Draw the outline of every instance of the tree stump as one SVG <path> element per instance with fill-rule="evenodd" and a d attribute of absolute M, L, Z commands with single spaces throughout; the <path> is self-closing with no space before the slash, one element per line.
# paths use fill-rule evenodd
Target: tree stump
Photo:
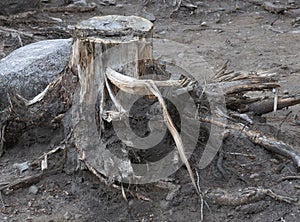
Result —
<path fill-rule="evenodd" d="M 177 89 L 183 85 L 186 79 L 161 79 L 157 73 L 150 72 L 156 68 L 153 64 L 151 39 L 153 26 L 151 22 L 142 18 L 133 16 L 105 16 L 103 17 L 95 17 L 80 23 L 75 29 L 75 35 L 70 62 L 70 66 L 74 73 L 78 73 L 79 81 L 79 86 L 75 94 L 72 104 L 72 127 L 74 131 L 75 144 L 81 156 L 89 167 L 112 180 L 116 180 L 131 183 L 143 183 L 152 182 L 168 176 L 179 168 L 184 162 L 191 176 L 192 172 L 187 161 L 186 152 L 191 154 L 198 137 L 199 127 L 191 130 L 190 136 L 196 140 L 184 139 L 179 134 L 180 128 L 188 128 L 194 125 L 190 120 L 182 121 L 179 115 L 178 104 L 189 100 L 184 93 L 180 96 L 171 97 L 166 102 L 157 87 Z M 131 132 L 131 124 L 135 121 L 135 125 L 141 124 L 140 129 Z M 137 152 L 149 160 L 145 162 L 138 157 Z M 191 149 L 184 150 L 184 144 L 188 143 Z M 173 112 L 169 115 L 167 106 L 172 107 Z M 153 118 L 155 112 L 159 112 L 158 119 Z M 190 107 L 196 110 L 193 101 Z M 177 123 L 173 123 L 173 119 L 179 119 Z M 137 104 L 136 110 L 131 108 Z M 148 120 L 142 118 L 150 116 Z M 150 152 L 144 150 L 152 148 Z M 174 150 L 177 146 L 178 152 Z M 135 120 L 141 118 L 144 120 Z"/>
<path fill-rule="evenodd" d="M 72 119 L 74 131 L 75 144 L 84 160 L 100 173 L 114 180 L 121 180 L 133 174 L 133 170 L 127 155 L 127 151 L 114 147 L 115 152 L 106 148 L 110 144 L 105 144 L 102 138 L 105 130 L 105 126 L 103 122 L 103 118 L 109 121 L 114 118 L 114 113 L 109 113 L 109 93 L 115 89 L 111 88 L 107 91 L 108 85 L 108 81 L 106 77 L 106 69 L 109 67 L 131 76 L 137 78 L 145 74 L 146 67 L 152 63 L 152 46 L 148 39 L 152 37 L 152 23 L 145 19 L 133 16 L 112 16 L 96 17 L 82 22 L 76 26 L 75 35 L 70 62 L 70 66 L 75 73 L 78 73 L 80 87 L 75 94 L 73 104 L 72 115 Z"/>

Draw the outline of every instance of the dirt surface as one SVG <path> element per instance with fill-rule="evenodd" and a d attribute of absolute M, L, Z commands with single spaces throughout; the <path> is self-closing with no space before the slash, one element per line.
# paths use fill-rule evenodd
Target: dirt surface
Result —
<path fill-rule="evenodd" d="M 25 19 L 0 19 L 0 56 L 3 57 L 15 49 L 23 45 L 45 39 L 60 38 L 68 38 L 72 36 L 72 27 L 79 21 L 98 15 L 120 14 L 125 15 L 137 15 L 154 20 L 154 37 L 175 41 L 186 47 L 185 54 L 199 55 L 189 57 L 185 62 L 187 67 L 197 64 L 201 56 L 215 72 L 228 60 L 230 61 L 229 69 L 237 71 L 248 71 L 273 70 L 278 76 L 283 86 L 280 93 L 299 94 L 300 68 L 300 18 L 300 3 L 288 4 L 287 0 L 276 1 L 286 6 L 284 12 L 274 13 L 265 9 L 259 1 L 243 0 L 229 0 L 189 1 L 198 7 L 196 9 L 182 0 L 183 6 L 178 8 L 169 1 L 143 1 L 125 0 L 117 1 L 116 5 L 105 5 L 96 0 L 97 9 L 87 12 L 52 12 L 40 10 Z M 0 221 L 200 221 L 200 200 L 195 191 L 184 166 L 164 182 L 144 185 L 132 185 L 125 189 L 126 201 L 121 191 L 102 183 L 79 162 L 75 149 L 69 146 L 67 158 L 62 170 L 44 175 L 37 179 L 14 189 L 5 189 L 0 192 Z M 289 159 L 273 154 L 237 135 L 228 137 L 222 146 L 223 166 L 227 175 L 221 174 L 217 166 L 218 157 L 206 168 L 199 170 L 201 189 L 207 193 L 222 189 L 232 193 L 251 187 L 271 189 L 278 194 L 300 199 L 300 179 L 281 179 L 287 176 L 297 176 L 298 172 Z M 0 187 L 11 181 L 40 173 L 39 167 L 33 165 L 23 172 L 14 167 L 15 163 L 33 162 L 46 152 L 59 145 L 64 137 L 64 131 L 59 129 L 51 131 L 42 128 L 28 130 L 20 138 L 16 138 L 16 146 L 7 147 L 4 156 L 0 158 Z M 266 196 L 250 203 L 242 204 L 220 204 L 205 198 L 204 213 L 204 221 L 298 221 L 300 214 L 299 206 L 291 204 Z M 254 124 L 253 128 L 261 130 L 268 135 L 276 136 L 294 146 L 300 153 L 300 127 L 296 119 L 300 117 L 300 105 L 266 115 L 267 124 L 263 123 Z M 49 168 L 56 169 L 64 158 L 64 152 L 61 151 L 49 156 Z M 42 5 L 44 9 L 63 5 L 65 1 L 52 0 Z M 163 51 L 175 60 L 182 58 L 182 53 L 175 54 L 172 48 L 166 47 Z M 139 194 L 151 199 L 146 202 Z M 39 189 L 36 193 L 31 190 L 35 188 Z M 197 78 L 201 80 L 202 76 L 198 74 Z"/>

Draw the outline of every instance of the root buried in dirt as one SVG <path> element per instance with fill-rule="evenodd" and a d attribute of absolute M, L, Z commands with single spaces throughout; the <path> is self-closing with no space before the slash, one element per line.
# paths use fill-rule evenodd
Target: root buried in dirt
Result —
<path fill-rule="evenodd" d="M 300 155 L 295 148 L 288 144 L 278 140 L 275 138 L 265 136 L 262 132 L 255 131 L 248 128 L 243 125 L 242 126 L 238 124 L 229 124 L 225 125 L 222 123 L 214 121 L 208 118 L 200 118 L 200 121 L 207 122 L 223 128 L 223 127 L 227 129 L 233 133 L 234 134 L 238 134 L 240 133 L 245 136 L 253 143 L 259 145 L 267 150 L 278 154 L 289 158 L 293 160 L 294 164 L 298 171 L 300 168 Z"/>
<path fill-rule="evenodd" d="M 253 202 L 257 202 L 266 198 L 266 197 L 270 197 L 275 200 L 277 201 L 284 202 L 290 204 L 299 204 L 299 200 L 296 198 L 294 198 L 286 196 L 279 195 L 273 192 L 272 190 L 268 189 L 258 188 L 252 187 L 250 188 L 246 188 L 242 190 L 238 191 L 230 192 L 229 191 L 220 189 L 209 191 L 205 195 L 206 199 L 212 203 L 214 204 L 218 204 L 222 206 L 236 206 L 248 204 Z"/>

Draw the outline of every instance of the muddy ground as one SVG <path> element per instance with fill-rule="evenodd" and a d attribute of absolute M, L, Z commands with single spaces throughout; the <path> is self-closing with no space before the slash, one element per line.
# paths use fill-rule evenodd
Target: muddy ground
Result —
<path fill-rule="evenodd" d="M 95 0 L 97 7 L 94 11 L 78 13 L 49 12 L 40 10 L 35 14 L 25 19 L 1 20 L 0 33 L 0 56 L 3 57 L 21 45 L 45 39 L 58 38 L 68 38 L 72 36 L 72 26 L 81 20 L 97 15 L 119 14 L 124 15 L 138 15 L 155 20 L 154 37 L 175 41 L 186 46 L 195 55 L 199 55 L 215 71 L 228 60 L 230 61 L 229 69 L 236 71 L 256 71 L 273 69 L 279 77 L 283 87 L 280 92 L 287 91 L 291 94 L 300 93 L 299 85 L 300 79 L 300 3 L 286 0 L 275 1 L 288 6 L 286 10 L 278 14 L 266 10 L 258 3 L 262 1 L 232 0 L 189 1 L 197 5 L 197 9 L 183 6 L 178 9 L 168 1 L 145 1 L 125 0 L 117 1 L 116 5 L 102 5 L 100 0 Z M 128 202 L 123 197 L 121 191 L 105 185 L 82 166 L 78 166 L 75 149 L 70 146 L 67 160 L 62 171 L 48 175 L 18 189 L 2 191 L 0 197 L 0 221 L 200 221 L 200 202 L 184 167 L 170 177 L 173 184 L 181 187 L 170 199 L 170 190 L 154 184 L 140 185 L 131 185 L 128 189 L 151 199 L 147 201 L 134 197 L 125 189 Z M 205 169 L 199 171 L 202 190 L 206 192 L 220 188 L 230 192 L 239 191 L 248 187 L 256 187 L 269 188 L 278 194 L 300 199 L 300 180 L 281 180 L 286 176 L 295 176 L 299 174 L 290 160 L 271 153 L 241 137 L 227 137 L 222 147 L 224 157 L 223 164 L 227 177 L 222 176 L 217 167 L 217 158 Z M 63 139 L 63 131 L 59 129 L 51 131 L 41 128 L 30 129 L 18 138 L 15 146 L 6 148 L 4 156 L 0 158 L 0 185 L 17 178 L 23 178 L 38 172 L 37 168 L 31 167 L 24 173 L 13 167 L 14 163 L 32 162 L 46 152 L 59 144 Z M 207 203 L 204 207 L 204 221 L 298 221 L 300 216 L 299 206 L 282 202 L 267 196 L 254 202 L 241 205 L 221 205 L 205 199 Z M 267 123 L 258 123 L 251 126 L 273 136 L 277 136 L 293 145 L 300 153 L 300 127 L 296 121 L 300 114 L 300 105 L 264 116 Z M 51 166 L 58 165 L 63 158 L 63 151 L 51 156 L 49 161 Z M 46 8 L 62 5 L 64 0 L 51 0 L 42 4 Z M 163 50 L 177 61 L 183 55 L 174 53 L 172 49 L 167 47 Z M 187 67 L 192 66 L 199 61 L 197 56 L 190 56 L 185 62 Z M 29 192 L 29 188 L 33 183 L 38 189 L 36 194 Z M 13 31 L 7 31 L 7 27 L 26 34 L 19 35 Z"/>

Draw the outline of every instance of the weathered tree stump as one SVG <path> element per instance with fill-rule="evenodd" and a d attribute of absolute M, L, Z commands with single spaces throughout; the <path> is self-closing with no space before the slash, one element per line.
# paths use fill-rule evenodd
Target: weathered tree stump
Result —
<path fill-rule="evenodd" d="M 180 137 L 177 127 L 192 126 L 191 121 L 181 121 L 181 124 L 174 125 L 163 97 L 157 87 L 181 87 L 185 79 L 169 80 L 171 79 L 161 80 L 153 73 L 149 72 L 154 69 L 153 63 L 151 38 L 152 34 L 152 23 L 145 19 L 133 16 L 126 17 L 122 16 L 105 16 L 103 17 L 96 17 L 80 23 L 75 30 L 75 39 L 73 44 L 70 67 L 79 77 L 79 88 L 74 97 L 72 112 L 72 119 L 74 132 L 75 144 L 84 159 L 89 166 L 110 179 L 124 182 L 137 183 L 151 182 L 167 176 L 174 172 L 180 164 L 179 157 L 187 167 L 192 178 L 192 172 L 186 157 L 186 153 L 191 153 L 197 142 L 199 127 L 192 130 L 191 135 L 195 140 L 191 142 Z M 150 99 L 157 98 L 161 107 L 164 120 L 152 121 L 160 126 L 154 126 L 149 123 L 151 127 L 162 128 L 164 131 L 155 132 L 154 128 L 150 129 L 150 136 L 140 140 L 139 145 L 132 145 L 138 136 L 135 132 L 131 134 L 126 131 L 131 131 L 129 121 L 125 122 L 119 121 L 123 118 L 128 118 L 132 109 L 133 102 L 144 102 L 147 107 L 147 112 L 151 112 L 151 105 L 157 103 Z M 175 143 L 170 147 L 178 147 L 178 153 L 171 154 L 160 151 L 171 149 L 161 146 L 147 156 L 153 161 L 153 156 L 166 155 L 165 159 L 157 160 L 158 164 L 151 164 L 151 161 L 136 167 L 129 157 L 134 148 L 143 149 L 155 147 L 155 139 L 159 138 L 163 139 L 166 131 L 166 125 Z M 142 101 L 138 101 L 139 98 L 124 96 L 126 94 L 139 94 Z M 184 143 L 190 143 L 190 150 L 184 150 Z M 186 101 L 183 94 L 180 100 Z M 150 175 L 144 172 L 151 172 Z M 146 107 L 141 113 L 145 112 Z"/>
<path fill-rule="evenodd" d="M 114 69 L 136 78 L 145 74 L 146 66 L 151 65 L 152 61 L 152 46 L 148 39 L 152 37 L 152 23 L 145 19 L 133 16 L 126 17 L 122 16 L 105 16 L 103 17 L 95 17 L 82 22 L 76 26 L 75 33 L 75 37 L 72 49 L 71 60 L 71 66 L 74 72 L 78 74 L 80 86 L 74 97 L 72 114 L 72 119 L 74 130 L 75 143 L 83 159 L 100 173 L 112 179 L 120 180 L 134 173 L 127 155 L 127 151 L 119 149 L 112 155 L 112 151 L 107 149 L 108 144 L 105 144 L 101 138 L 105 130 L 103 119 L 113 119 L 120 114 L 107 111 L 110 109 L 108 102 L 109 96 L 114 89 L 109 87 L 106 75 L 107 68 L 110 67 Z M 120 113 L 124 111 L 120 109 Z"/>

